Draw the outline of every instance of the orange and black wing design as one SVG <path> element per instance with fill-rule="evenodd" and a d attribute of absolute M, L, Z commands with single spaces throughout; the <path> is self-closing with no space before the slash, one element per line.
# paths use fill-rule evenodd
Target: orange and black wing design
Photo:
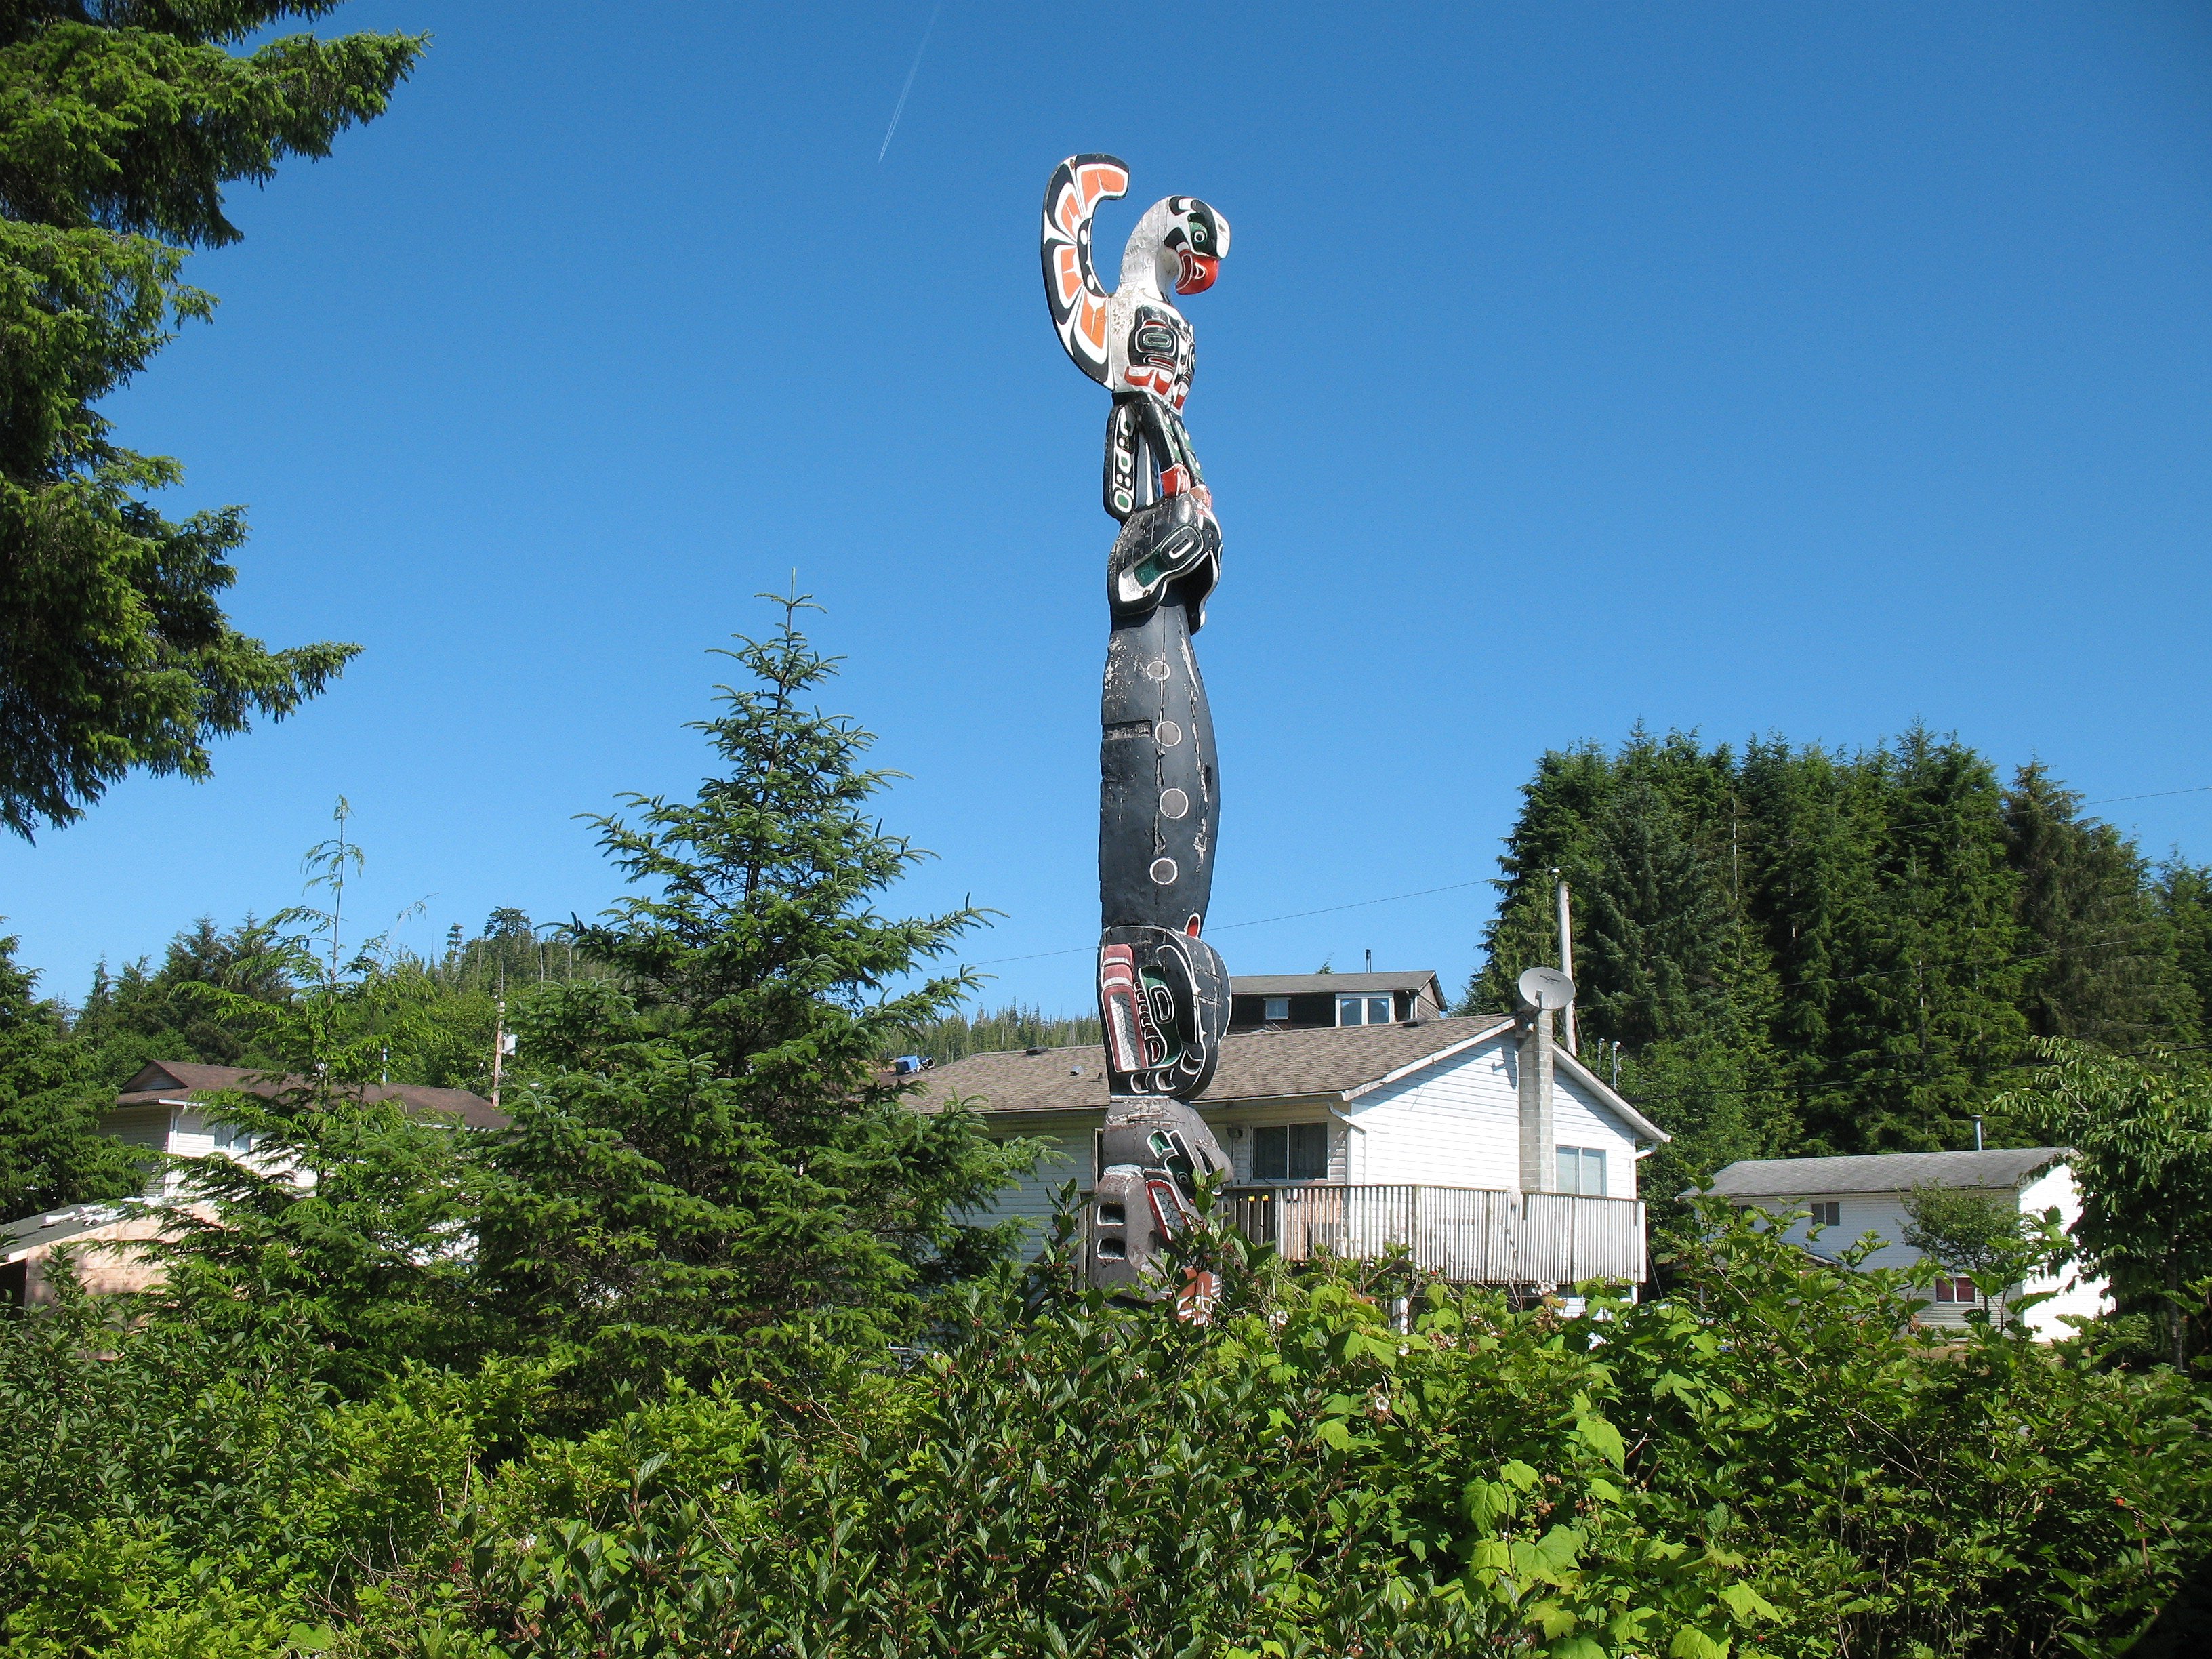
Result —
<path fill-rule="evenodd" d="M 1063 161 L 1054 171 L 1044 196 L 1041 246 L 1043 278 L 1055 330 L 1068 355 L 1085 373 L 1103 384 L 1108 380 L 1107 305 L 1109 297 L 1094 269 L 1091 240 L 1091 219 L 1099 201 L 1122 197 L 1128 187 L 1128 169 L 1120 159 L 1107 155 L 1079 155 Z"/>

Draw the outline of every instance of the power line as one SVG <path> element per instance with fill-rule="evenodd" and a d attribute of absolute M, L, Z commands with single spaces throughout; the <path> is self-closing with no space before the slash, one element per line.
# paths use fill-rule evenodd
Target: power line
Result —
<path fill-rule="evenodd" d="M 1287 921 L 1436 895 L 1490 884 L 1494 878 L 1486 878 L 1419 890 L 1220 926 L 1206 930 L 1210 933 L 1243 929 Z M 1096 946 L 1081 946 L 979 962 L 969 965 L 978 967 L 1033 960 L 1073 954 L 1085 954 L 1096 950 Z"/>
<path fill-rule="evenodd" d="M 1209 933 L 1232 931 L 1464 890 L 1483 885 L 1510 886 L 1510 878 L 1484 878 L 1427 889 L 1218 926 L 1207 930 Z M 2212 784 L 2079 802 L 2075 809 L 2199 793 L 2212 793 Z M 983 960 L 968 965 L 981 967 L 1090 953 L 1097 947 L 1087 945 Z M 1826 982 L 1848 982 L 1854 978 L 1885 976 L 1893 970 L 1881 970 L 1879 974 L 1826 981 L 1818 979 L 1793 981 L 1781 988 Z M 1886 825 L 1891 830 L 1919 828 L 1946 821 L 1938 817 Z M 1793 836 L 1765 844 L 1778 851 L 1806 843 L 1808 837 Z"/>
<path fill-rule="evenodd" d="M 1887 1066 L 1867 1066 L 1847 1075 L 1829 1073 L 1802 1080 L 1762 1085 L 1720 1089 L 1702 1087 L 1643 1092 L 1622 1096 L 1638 1105 L 1654 1099 L 1679 1100 L 1690 1097 L 1709 1098 L 1804 1093 L 1820 1088 L 1845 1085 L 1910 1064 L 1915 1057 L 1899 1056 Z M 2148 1060 L 2165 1055 L 2203 1052 L 2212 1045 L 2197 1043 L 2166 1045 L 2158 1048 L 2117 1053 L 2100 1050 L 2099 1058 Z M 1979 1073 L 2045 1068 L 2055 1062 L 2039 1059 L 1994 1062 L 1969 1068 Z"/>
<path fill-rule="evenodd" d="M 2212 784 L 2076 802 L 2069 811 L 2077 813 L 2089 807 L 2202 793 L 2212 793 Z M 1754 848 L 1775 854 L 1818 844 L 1827 836 L 1819 832 L 1790 834 L 1776 838 L 1756 838 L 1752 844 Z M 1917 819 L 1869 822 L 1865 827 L 1887 833 L 1913 830 L 1956 821 L 1952 817 L 1941 816 Z M 1842 810 L 1849 804 L 1832 798 L 1824 802 L 1813 803 L 1814 810 L 1825 805 L 1828 810 L 1828 831 L 1838 832 L 1849 830 L 1853 823 Z M 1559 853 L 1530 860 L 1528 873 L 1535 874 L 1553 869 Z M 1510 887 L 1518 877 L 1492 878 L 1500 888 Z M 1739 799 L 1732 789 L 1729 797 L 1732 812 Z"/>

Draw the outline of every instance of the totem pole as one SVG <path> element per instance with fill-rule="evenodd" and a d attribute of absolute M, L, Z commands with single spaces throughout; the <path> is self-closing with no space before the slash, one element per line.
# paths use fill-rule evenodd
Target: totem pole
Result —
<path fill-rule="evenodd" d="M 1107 294 L 1094 271 L 1091 222 L 1098 203 L 1126 193 L 1128 168 L 1114 156 L 1085 154 L 1061 161 L 1048 182 L 1042 210 L 1042 263 L 1048 303 L 1059 339 L 1079 368 L 1113 393 L 1105 443 L 1103 505 L 1121 526 L 1109 557 L 1106 588 L 1111 625 L 1103 689 L 1099 875 L 1102 921 L 1097 981 L 1110 1086 L 1098 1182 L 1085 1230 L 1091 1283 L 1139 1291 L 1166 1241 L 1192 1226 L 1199 1182 L 1228 1171 L 1229 1159 L 1190 1102 L 1212 1078 L 1229 1013 L 1229 981 L 1219 955 L 1200 938 L 1211 885 L 1219 793 L 1211 720 L 1192 643 L 1220 568 L 1221 533 L 1181 412 L 1193 377 L 1193 330 L 1167 297 L 1209 289 L 1231 240 L 1228 222 L 1196 198 L 1170 196 L 1146 211 L 1127 242 L 1115 290 Z"/>

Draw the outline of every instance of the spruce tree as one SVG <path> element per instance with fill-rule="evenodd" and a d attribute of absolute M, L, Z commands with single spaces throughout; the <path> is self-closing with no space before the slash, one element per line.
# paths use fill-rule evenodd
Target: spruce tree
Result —
<path fill-rule="evenodd" d="M 2193 1041 L 2197 1034 L 2195 996 L 2182 975 L 2172 923 L 2157 905 L 2146 860 L 2114 827 L 2079 815 L 2081 795 L 2056 782 L 2039 762 L 2020 768 L 2003 802 L 2010 860 L 2020 881 L 2014 910 L 2032 957 L 2027 973 L 2024 1011 L 2035 1036 L 2074 1038 L 2121 1050 L 2152 1042 Z"/>
<path fill-rule="evenodd" d="M 2007 860 L 1996 776 L 1987 762 L 1965 745 L 1914 727 L 1892 749 L 1877 750 L 1857 763 L 1881 804 L 1881 831 L 1859 908 L 1848 918 L 1849 968 L 1827 988 L 1828 1042 L 1800 1108 L 1809 1135 L 1835 1152 L 1935 1150 L 1971 1144 L 1972 1107 L 2003 1080 L 2003 1068 L 2021 1054 L 2028 1033 L 2019 1000 L 2024 973 L 2011 907 L 2015 882 Z M 1784 996 L 1797 991 L 1784 971 Z"/>
<path fill-rule="evenodd" d="M 340 130 L 377 116 L 422 48 L 420 37 L 356 34 L 330 41 L 286 35 L 242 54 L 229 50 L 275 22 L 334 10 L 338 0 L 203 0 L 168 4 L 20 0 L 0 7 L 0 822 L 21 835 L 70 822 L 131 770 L 205 776 L 210 739 L 244 730 L 255 713 L 279 719 L 335 677 L 357 647 L 325 643 L 274 652 L 232 629 L 219 603 L 246 527 L 234 507 L 167 520 L 143 496 L 179 481 L 179 463 L 120 447 L 99 406 L 166 344 L 173 322 L 210 316 L 213 297 L 180 281 L 186 252 L 239 240 L 222 204 L 225 184 L 267 180 L 287 156 L 324 157 Z"/>
<path fill-rule="evenodd" d="M 2131 843 L 2106 827 L 2078 820 L 2075 799 L 2033 770 L 2005 793 L 1987 760 L 1963 744 L 1916 727 L 1894 743 L 1853 754 L 1759 738 L 1737 753 L 1677 733 L 1659 740 L 1639 729 L 1612 753 L 1593 744 L 1541 757 L 1501 863 L 1501 903 L 1463 1007 L 1504 1012 L 1522 967 L 1556 959 L 1554 879 L 1573 884 L 1579 1009 L 1586 1041 L 1626 1043 L 1624 1082 L 1680 1142 L 1663 1153 L 1652 1178 L 1695 1180 L 1709 1160 L 1784 1152 L 1809 1154 L 1930 1149 L 1968 1144 L 1972 1118 L 2022 1060 L 2028 1036 L 2058 1021 L 2118 1042 L 2130 1030 L 2176 1033 L 2194 1028 L 2212 981 L 2212 879 L 2176 866 L 2154 884 Z"/>
<path fill-rule="evenodd" d="M 2160 868 L 2152 886 L 2152 899 L 2160 915 L 2166 921 L 2174 942 L 2177 973 L 2187 994 L 2186 1006 L 2200 1039 L 2212 1030 L 2212 866 L 2194 866 L 2174 859 Z"/>
<path fill-rule="evenodd" d="M 14 960 L 15 938 L 0 938 L 0 1221 L 9 1221 L 74 1203 L 129 1196 L 143 1184 L 144 1176 L 121 1143 L 98 1132 L 98 1116 L 110 1097 L 94 1073 L 89 1051 L 64 1030 L 59 1009 L 35 997 L 35 976 Z"/>
<path fill-rule="evenodd" d="M 967 971 L 927 973 L 978 912 L 893 920 L 878 913 L 876 899 L 925 855 L 881 828 L 872 803 L 892 775 L 861 766 L 872 736 L 811 701 L 836 670 L 796 627 L 805 599 L 787 599 L 779 630 L 729 653 L 750 678 L 720 691 L 722 712 L 701 725 L 721 764 L 689 801 L 631 796 L 632 817 L 600 818 L 601 842 L 635 888 L 596 922 L 572 925 L 580 954 L 607 967 L 612 982 L 549 983 L 522 1001 L 514 1129 L 496 1156 L 502 1177 L 481 1224 L 481 1258 L 489 1285 L 516 1328 L 575 1355 L 573 1379 L 582 1392 L 726 1368 L 747 1352 L 820 1338 L 870 1346 L 915 1329 L 931 1283 L 979 1270 L 1013 1245 L 1012 1231 L 962 1223 L 1027 1162 L 1026 1148 L 994 1146 L 968 1113 L 912 1114 L 879 1060 L 911 1030 L 950 1012 L 975 983 Z"/>

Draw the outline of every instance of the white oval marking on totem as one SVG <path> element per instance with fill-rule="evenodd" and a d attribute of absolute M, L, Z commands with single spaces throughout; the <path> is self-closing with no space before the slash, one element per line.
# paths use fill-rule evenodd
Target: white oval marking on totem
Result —
<path fill-rule="evenodd" d="M 1169 675 L 1169 665 L 1164 659 L 1153 659 L 1144 664 L 1143 671 L 1147 677 L 1157 681 L 1164 681 Z"/>
<path fill-rule="evenodd" d="M 1164 748 L 1170 748 L 1178 745 L 1182 740 L 1182 732 L 1176 721 L 1163 720 L 1155 724 L 1154 733 L 1158 743 Z"/>
<path fill-rule="evenodd" d="M 1177 820 L 1185 816 L 1188 811 L 1189 802 L 1187 793 L 1179 788 L 1170 788 L 1162 793 L 1158 808 L 1164 817 Z"/>
<path fill-rule="evenodd" d="M 1153 861 L 1149 872 L 1152 879 L 1157 884 L 1164 885 L 1171 884 L 1177 878 L 1178 872 L 1176 863 L 1171 858 L 1162 857 Z"/>

